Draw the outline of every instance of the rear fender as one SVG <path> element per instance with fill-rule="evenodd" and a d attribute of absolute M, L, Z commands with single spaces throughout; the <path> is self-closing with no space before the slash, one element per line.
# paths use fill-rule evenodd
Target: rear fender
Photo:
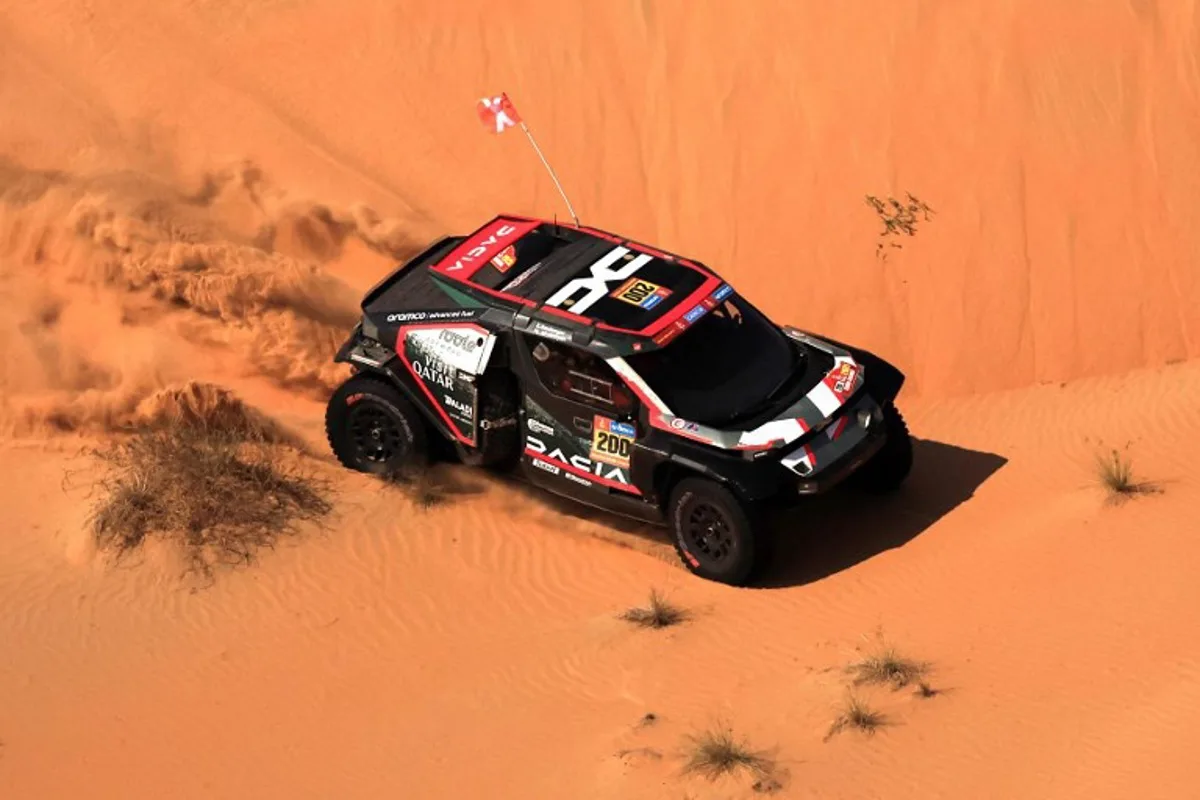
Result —
<path fill-rule="evenodd" d="M 455 441 L 456 437 L 440 414 L 430 404 L 427 395 L 417 387 L 415 380 L 403 366 L 394 352 L 378 343 L 352 337 L 339 351 L 335 358 L 336 362 L 353 364 L 357 374 L 368 374 L 395 385 L 421 414 L 430 431 L 435 431 L 448 441 Z"/>

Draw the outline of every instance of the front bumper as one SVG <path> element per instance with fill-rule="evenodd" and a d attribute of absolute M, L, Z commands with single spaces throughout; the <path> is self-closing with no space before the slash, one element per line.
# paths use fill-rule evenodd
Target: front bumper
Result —
<path fill-rule="evenodd" d="M 803 440 L 801 445 L 784 456 L 781 464 L 797 476 L 796 490 L 798 494 L 809 495 L 824 492 L 841 482 L 877 453 L 886 441 L 886 431 L 881 408 L 870 395 L 864 392 L 855 401 L 851 402 L 821 428 Z"/>

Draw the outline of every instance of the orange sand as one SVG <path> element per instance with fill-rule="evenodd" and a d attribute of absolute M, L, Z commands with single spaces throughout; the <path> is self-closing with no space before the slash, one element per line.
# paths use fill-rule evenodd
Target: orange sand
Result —
<path fill-rule="evenodd" d="M 1200 793 L 1200 648 L 1192 635 L 1199 599 L 1195 464 L 1200 434 L 1200 19 L 1191 0 L 1059 5 L 1033 2 L 654 2 L 364 3 L 143 0 L 15 3 L 0 10 L 0 490 L 0 798 L 716 798 L 756 796 L 747 777 L 709 781 L 680 774 L 683 735 L 720 719 L 780 761 L 783 798 L 1187 798 Z M 878 350 L 910 375 L 900 402 L 919 441 L 913 482 L 900 496 L 863 508 L 823 498 L 792 519 L 765 588 L 739 591 L 688 576 L 659 536 L 467 474 L 474 489 L 429 512 L 329 463 L 320 425 L 325 395 L 345 374 L 329 358 L 353 322 L 360 293 L 430 237 L 469 230 L 495 212 L 566 216 L 552 185 L 518 132 L 490 138 L 474 119 L 475 98 L 505 89 L 532 127 L 586 222 L 696 257 L 722 272 L 774 317 Z M 80 453 L 120 424 L 164 412 L 189 379 L 222 386 L 310 445 L 338 487 L 336 519 L 199 591 L 177 577 L 177 554 L 152 541 L 141 558 L 118 567 L 93 549 L 86 525 L 94 463 Z M 893 722 L 877 735 L 823 738 L 846 687 L 842 669 L 877 627 L 906 652 L 934 663 L 932 700 L 877 689 L 864 692 Z M 1108 507 L 1093 482 L 1093 455 L 1128 443 L 1138 475 L 1163 481 L 1163 493 Z M 880 223 L 864 199 L 913 192 L 936 213 L 878 258 Z M 614 617 L 654 586 L 695 612 L 690 623 L 662 632 L 634 630 Z"/>

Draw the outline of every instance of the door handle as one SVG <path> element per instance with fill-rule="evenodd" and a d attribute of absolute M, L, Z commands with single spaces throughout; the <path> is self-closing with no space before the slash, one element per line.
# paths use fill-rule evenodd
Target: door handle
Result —
<path fill-rule="evenodd" d="M 577 417 L 573 417 L 573 424 L 576 430 L 585 434 L 590 433 L 592 429 L 592 424 L 591 420 Z"/>

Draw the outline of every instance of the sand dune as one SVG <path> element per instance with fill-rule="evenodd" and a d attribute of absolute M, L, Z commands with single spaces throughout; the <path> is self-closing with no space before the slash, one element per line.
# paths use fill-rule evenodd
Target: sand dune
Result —
<path fill-rule="evenodd" d="M 747 775 L 713 782 L 681 773 L 685 735 L 721 720 L 776 760 L 777 796 L 860 798 L 1186 798 L 1200 786 L 1189 752 L 1200 738 L 1200 653 L 1188 633 L 1197 607 L 1194 454 L 1200 445 L 1200 182 L 1200 21 L 1190 0 L 1068 8 L 1030 2 L 772 3 L 370 3 L 96 2 L 14 3 L 0 11 L 0 488 L 0 797 L 719 798 L 760 796 Z M 474 119 L 475 97 L 506 89 L 532 126 L 585 221 L 697 257 L 721 271 L 773 316 L 878 350 L 910 375 L 901 401 L 918 441 L 913 481 L 903 494 L 872 504 L 823 497 L 782 521 L 777 559 L 759 590 L 735 590 L 689 577 L 659 534 L 455 468 L 437 474 L 449 501 L 423 509 L 411 493 L 336 468 L 322 439 L 323 400 L 346 373 L 331 362 L 365 289 L 431 237 L 468 230 L 496 211 L 565 216 L 553 187 L 518 133 L 489 138 Z M 202 587 L 181 574 L 180 553 L 156 537 L 119 564 L 96 549 L 88 523 L 96 465 L 87 450 L 134 424 L 196 418 L 252 429 L 297 446 L 336 489 L 334 518 Z M 870 686 L 860 693 L 889 719 L 874 737 L 846 731 L 823 741 L 848 687 L 844 671 L 878 629 L 907 654 L 932 663 L 932 699 Z M 1111 506 L 1094 480 L 1094 458 L 1117 447 L 1162 491 Z M 617 616 L 654 586 L 692 613 L 686 624 L 658 631 L 633 628 Z M 867 199 L 912 195 L 933 208 L 911 235 L 888 236 Z"/>

